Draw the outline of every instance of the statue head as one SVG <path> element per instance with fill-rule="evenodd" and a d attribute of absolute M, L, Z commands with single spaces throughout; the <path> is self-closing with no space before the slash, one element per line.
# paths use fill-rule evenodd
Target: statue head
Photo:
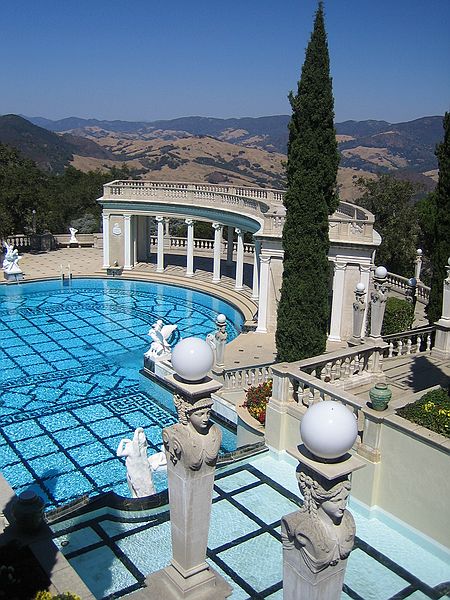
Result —
<path fill-rule="evenodd" d="M 197 433 L 204 434 L 209 431 L 209 419 L 213 402 L 210 397 L 198 400 L 198 401 L 192 404 L 180 397 L 175 395 L 174 398 L 174 402 L 177 408 L 180 423 L 188 426 L 196 431 Z"/>
<path fill-rule="evenodd" d="M 335 525 L 339 525 L 343 518 L 347 502 L 351 487 L 350 481 L 345 477 L 338 480 L 329 481 L 322 477 L 313 474 L 309 469 L 302 468 L 297 471 L 297 477 L 300 490 L 304 498 L 304 510 L 310 513 L 312 517 L 316 518 L 321 512 L 327 516 Z"/>
<path fill-rule="evenodd" d="M 139 450 L 140 452 L 147 449 L 148 444 L 146 436 L 143 427 L 139 427 L 135 430 L 133 438 L 133 442 Z"/>

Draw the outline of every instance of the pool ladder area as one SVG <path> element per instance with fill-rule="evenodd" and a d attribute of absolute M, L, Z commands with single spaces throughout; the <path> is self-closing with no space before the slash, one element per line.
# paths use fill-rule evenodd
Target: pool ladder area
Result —
<path fill-rule="evenodd" d="M 60 267 L 60 277 L 63 284 L 68 284 L 72 279 L 72 275 L 71 266 L 69 262 L 66 268 L 61 264 Z"/>

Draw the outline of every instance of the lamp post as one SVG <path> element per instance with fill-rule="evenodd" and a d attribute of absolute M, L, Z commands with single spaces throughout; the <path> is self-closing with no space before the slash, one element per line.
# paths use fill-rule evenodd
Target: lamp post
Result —
<path fill-rule="evenodd" d="M 32 211 L 32 228 L 34 235 L 36 232 L 36 211 L 34 208 Z"/>
<path fill-rule="evenodd" d="M 166 376 L 165 382 L 172 389 L 179 420 L 177 424 L 163 430 L 162 434 L 167 462 L 172 544 L 172 559 L 170 565 L 147 578 L 148 598 L 165 600 L 212 598 L 222 600 L 231 595 L 232 590 L 225 580 L 206 563 L 206 556 L 215 468 L 222 437 L 220 428 L 209 420 L 212 404 L 211 394 L 221 388 L 221 384 L 207 376 L 214 362 L 214 354 L 207 341 L 192 337 L 180 341 L 172 350 L 172 364 L 175 374 Z"/>
<path fill-rule="evenodd" d="M 374 276 L 374 290 L 371 294 L 371 319 L 370 338 L 381 339 L 381 332 L 383 321 L 387 298 L 387 293 L 390 289 L 387 285 L 387 270 L 383 265 L 376 268 Z"/>
<path fill-rule="evenodd" d="M 308 408 L 301 422 L 300 433 L 303 442 L 298 448 L 297 480 L 304 502 L 301 509 L 282 518 L 283 568 L 283 600 L 294 600 L 304 598 L 310 600 L 340 600 L 347 559 L 353 547 L 356 527 L 353 518 L 346 506 L 351 487 L 350 473 L 364 466 L 364 462 L 348 453 L 357 438 L 357 424 L 353 413 L 340 403 L 332 401 L 321 401 Z"/>

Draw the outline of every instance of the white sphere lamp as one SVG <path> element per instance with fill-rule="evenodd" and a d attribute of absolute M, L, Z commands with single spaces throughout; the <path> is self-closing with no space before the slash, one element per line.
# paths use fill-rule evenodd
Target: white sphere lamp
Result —
<path fill-rule="evenodd" d="M 376 268 L 375 273 L 375 277 L 379 278 L 380 279 L 384 279 L 387 275 L 387 270 L 384 266 L 380 266 Z"/>
<path fill-rule="evenodd" d="M 216 323 L 221 324 L 222 324 L 226 323 L 227 317 L 223 314 L 221 313 L 217 315 L 216 319 Z"/>
<path fill-rule="evenodd" d="M 188 382 L 197 382 L 202 380 L 213 366 L 214 360 L 214 355 L 212 349 L 206 341 L 195 337 L 190 337 L 182 340 L 173 348 L 171 358 L 172 366 L 179 377 Z"/>
<path fill-rule="evenodd" d="M 418 248 L 416 251 L 417 256 L 421 256 L 423 253 L 422 249 Z"/>
<path fill-rule="evenodd" d="M 358 282 L 356 285 L 356 291 L 362 293 L 365 291 L 365 284 L 362 282 Z"/>
<path fill-rule="evenodd" d="M 356 419 L 353 413 L 343 405 L 334 401 L 321 401 L 308 408 L 300 424 L 300 432 L 303 443 L 312 454 L 322 460 L 336 460 L 348 452 L 355 442 L 358 432 Z"/>

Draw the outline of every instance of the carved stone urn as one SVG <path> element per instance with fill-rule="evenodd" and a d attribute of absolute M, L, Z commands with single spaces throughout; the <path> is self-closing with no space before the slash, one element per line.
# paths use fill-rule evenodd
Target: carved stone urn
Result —
<path fill-rule="evenodd" d="M 392 396 L 392 392 L 385 383 L 378 383 L 369 390 L 369 395 L 373 409 L 377 411 L 381 411 L 386 410 L 390 401 Z"/>

